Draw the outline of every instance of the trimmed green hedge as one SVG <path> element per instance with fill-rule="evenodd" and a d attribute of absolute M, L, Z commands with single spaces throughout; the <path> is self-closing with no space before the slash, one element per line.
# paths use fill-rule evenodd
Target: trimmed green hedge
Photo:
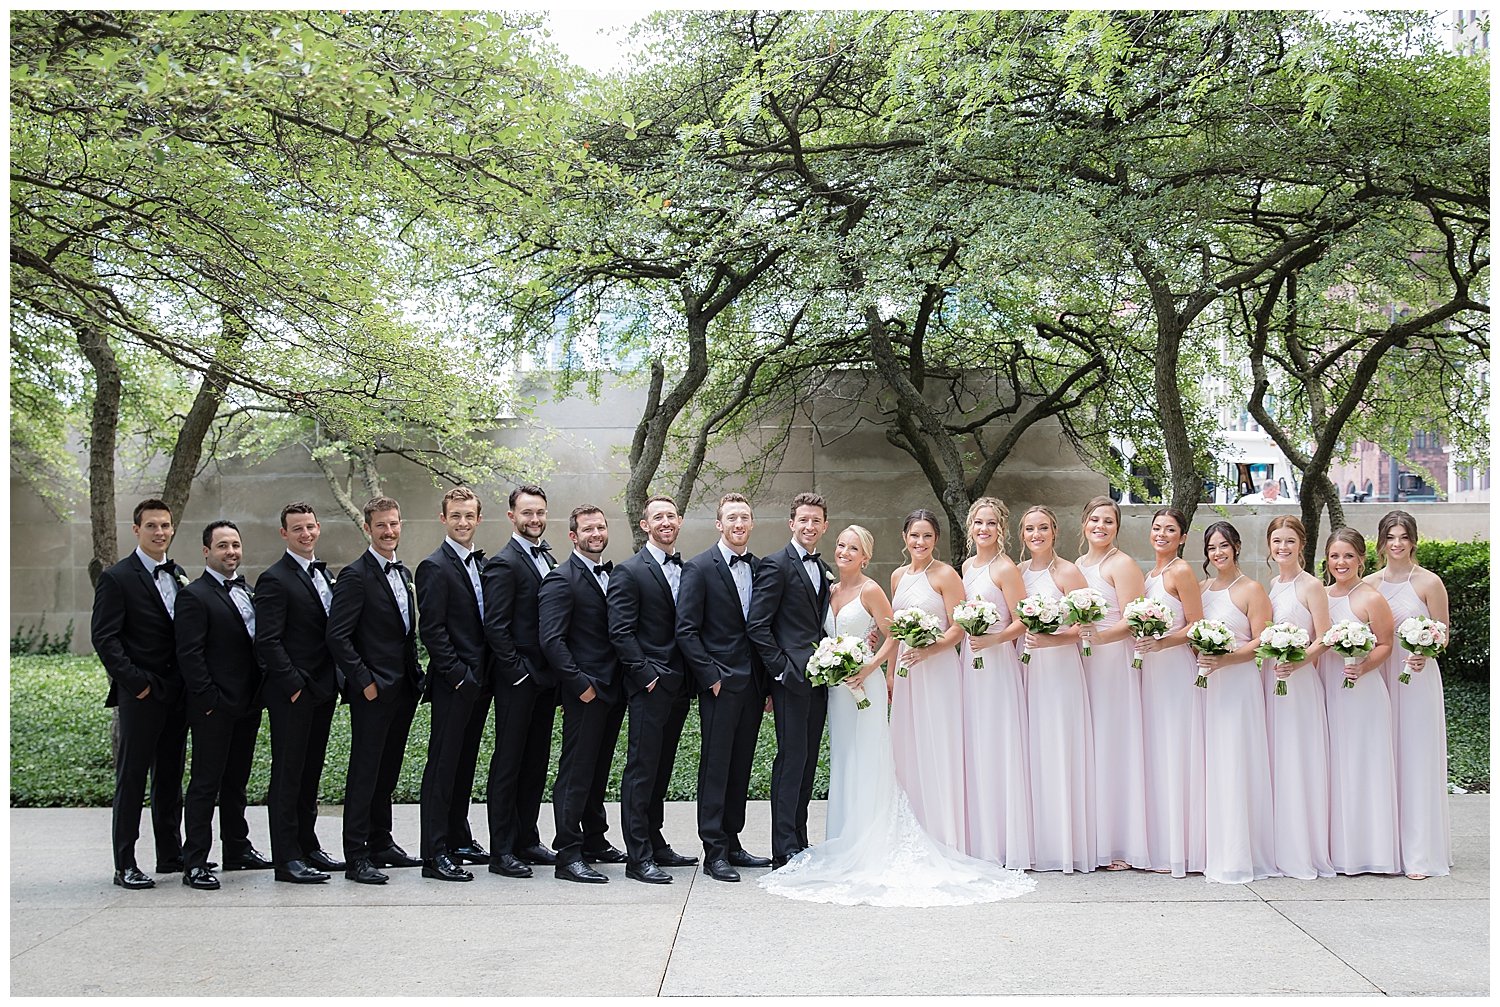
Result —
<path fill-rule="evenodd" d="M 103 706 L 108 680 L 95 656 L 13 656 L 11 671 L 11 800 L 14 807 L 105 806 L 113 801 L 114 775 L 110 744 L 111 712 Z M 341 704 L 335 714 L 319 798 L 326 804 L 342 804 L 350 746 L 348 707 Z M 425 703 L 417 709 L 395 798 L 400 803 L 417 803 L 430 729 L 430 707 Z M 686 723 L 668 794 L 669 800 L 691 800 L 695 797 L 700 724 L 695 706 Z M 750 798 L 768 800 L 775 745 L 771 715 L 764 717 L 752 771 Z M 252 803 L 263 803 L 269 782 L 269 720 L 264 716 L 248 791 Z M 607 799 L 618 800 L 627 736 L 623 729 L 615 752 Z M 482 741 L 475 798 L 481 801 L 493 740 L 493 716 Z M 826 736 L 815 787 L 815 797 L 826 797 L 829 773 Z M 561 745 L 561 714 L 555 722 L 548 786 L 549 795 Z"/>
<path fill-rule="evenodd" d="M 1450 647 L 1441 660 L 1444 679 L 1462 679 L 1488 686 L 1490 658 L 1489 615 L 1490 585 L 1490 550 L 1488 542 L 1458 542 L 1420 540 L 1416 551 L 1417 561 L 1442 579 L 1447 589 L 1450 606 Z"/>

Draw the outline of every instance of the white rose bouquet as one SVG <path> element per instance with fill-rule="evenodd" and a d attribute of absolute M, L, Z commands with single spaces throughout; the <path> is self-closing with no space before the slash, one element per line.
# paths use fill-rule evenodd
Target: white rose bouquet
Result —
<path fill-rule="evenodd" d="M 806 668 L 807 680 L 814 685 L 831 686 L 846 682 L 863 667 L 872 661 L 874 656 L 864 639 L 845 635 L 822 639 L 809 660 Z M 862 685 L 848 686 L 856 701 L 857 709 L 866 710 L 871 704 Z"/>
<path fill-rule="evenodd" d="M 955 607 L 952 613 L 952 621 L 974 636 L 984 635 L 1000 621 L 1000 612 L 993 603 L 982 600 L 968 600 Z M 975 655 L 972 664 L 973 668 L 980 669 L 984 668 L 983 656 Z"/>
<path fill-rule="evenodd" d="M 1104 618 L 1108 610 L 1108 603 L 1104 596 L 1095 589 L 1086 587 L 1069 592 L 1063 598 L 1068 610 L 1067 623 L 1082 626 L 1091 626 Z M 1082 651 L 1083 657 L 1091 656 L 1092 650 L 1089 638 L 1084 636 Z"/>
<path fill-rule="evenodd" d="M 1308 630 L 1291 623 L 1270 623 L 1260 635 L 1260 645 L 1254 654 L 1264 662 L 1293 663 L 1304 659 L 1311 640 Z M 1274 694 L 1278 696 L 1287 696 L 1286 679 L 1278 679 Z"/>
<path fill-rule="evenodd" d="M 1229 653 L 1235 649 L 1233 633 L 1223 621 L 1211 619 L 1201 619 L 1191 625 L 1187 632 L 1187 640 L 1190 646 L 1201 655 L 1217 656 Z M 1207 688 L 1207 677 L 1200 672 L 1194 683 L 1199 688 Z"/>
<path fill-rule="evenodd" d="M 943 630 L 937 617 L 921 609 L 913 608 L 905 608 L 895 611 L 889 630 L 890 635 L 910 648 L 924 647 L 936 641 L 942 634 Z M 897 674 L 901 677 L 907 677 L 910 669 L 905 664 L 898 664 Z"/>
<path fill-rule="evenodd" d="M 1366 624 L 1357 620 L 1341 620 L 1331 626 L 1322 639 L 1323 644 L 1343 657 L 1346 674 L 1343 687 L 1347 689 L 1354 689 L 1354 679 L 1348 675 L 1348 671 L 1361 662 L 1376 646 L 1377 641 L 1372 629 Z"/>
<path fill-rule="evenodd" d="M 1030 632 L 1040 634 L 1053 634 L 1065 623 L 1069 608 L 1063 600 L 1046 595 L 1033 595 L 1024 598 L 1016 605 L 1016 613 Z M 1024 650 L 1021 656 L 1022 664 L 1030 664 L 1030 650 Z"/>
<path fill-rule="evenodd" d="M 1397 629 L 1397 637 L 1404 649 L 1418 656 L 1436 658 L 1448 643 L 1448 626 L 1442 622 L 1423 616 L 1413 616 L 1404 620 Z M 1410 684 L 1410 669 L 1404 669 L 1398 677 L 1401 684 Z"/>
<path fill-rule="evenodd" d="M 1132 636 L 1136 639 L 1152 638 L 1159 639 L 1167 633 L 1171 625 L 1173 614 L 1169 607 L 1159 599 L 1142 596 L 1124 605 L 1122 613 L 1123 618 L 1131 630 Z M 1134 669 L 1142 669 L 1142 657 L 1137 649 L 1133 654 L 1131 665 Z"/>

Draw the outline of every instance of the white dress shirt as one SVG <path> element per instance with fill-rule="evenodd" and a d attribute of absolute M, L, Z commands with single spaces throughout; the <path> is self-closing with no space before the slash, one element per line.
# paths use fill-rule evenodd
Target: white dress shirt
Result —
<path fill-rule="evenodd" d="M 386 570 L 385 576 L 395 599 L 402 618 L 405 630 L 409 632 L 412 627 L 410 608 L 411 603 L 405 581 L 397 569 Z M 395 562 L 395 558 L 389 561 L 371 546 L 368 551 L 381 565 L 383 570 L 387 562 Z"/>
<path fill-rule="evenodd" d="M 540 575 L 544 577 L 550 572 L 551 566 L 548 562 L 546 553 L 540 552 L 534 554 L 530 551 L 540 543 L 534 543 L 517 533 L 513 533 L 513 538 L 530 558 Z"/>
<path fill-rule="evenodd" d="M 748 619 L 748 615 L 752 586 L 752 575 L 749 562 L 743 561 L 748 555 L 748 550 L 737 554 L 721 539 L 717 545 L 726 565 L 730 563 L 731 557 L 739 555 L 743 560 L 729 566 L 730 574 L 735 584 L 738 593 L 743 615 Z"/>
<path fill-rule="evenodd" d="M 289 549 L 287 553 L 309 576 L 321 601 L 325 611 L 325 616 L 331 609 L 332 591 L 326 569 L 316 572 L 311 569 L 311 564 L 314 560 L 304 558 Z"/>
<path fill-rule="evenodd" d="M 255 615 L 248 587 L 245 583 L 237 583 L 228 588 L 228 595 L 238 611 L 251 638 L 255 637 Z M 222 586 L 228 584 L 228 578 L 211 567 L 206 567 L 206 572 Z"/>
<path fill-rule="evenodd" d="M 817 560 L 808 563 L 806 557 L 810 555 L 797 541 L 793 539 L 792 544 L 798 555 L 802 559 L 801 566 L 815 592 L 819 591 L 821 586 L 819 582 L 823 575 L 823 571 L 820 564 Z"/>
<path fill-rule="evenodd" d="M 483 617 L 484 606 L 480 580 L 479 565 L 477 561 L 472 563 L 467 560 L 473 550 L 458 543 L 449 536 L 445 536 L 445 542 L 454 550 L 462 564 L 468 576 L 481 618 Z"/>
<path fill-rule="evenodd" d="M 654 543 L 648 540 L 645 547 L 661 568 L 668 583 L 674 604 L 677 599 L 681 576 L 681 567 L 676 563 L 666 563 L 667 553 Z"/>
<path fill-rule="evenodd" d="M 175 618 L 175 602 L 178 585 L 170 569 L 164 569 L 154 576 L 153 581 L 170 617 Z M 160 564 L 149 556 L 138 546 L 135 551 L 136 556 L 144 564 L 149 576 Z"/>

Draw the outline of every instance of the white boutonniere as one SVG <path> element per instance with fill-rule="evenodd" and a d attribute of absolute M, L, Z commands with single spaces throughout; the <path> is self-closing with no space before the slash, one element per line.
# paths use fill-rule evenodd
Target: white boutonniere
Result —
<path fill-rule="evenodd" d="M 176 574 L 176 579 L 179 585 L 185 587 L 189 584 L 189 578 L 183 573 Z"/>
<path fill-rule="evenodd" d="M 337 578 L 331 577 L 326 577 L 327 584 L 330 588 L 337 584 Z"/>
<path fill-rule="evenodd" d="M 823 571 L 826 582 L 831 583 L 835 582 L 836 578 L 833 572 L 824 567 Z"/>

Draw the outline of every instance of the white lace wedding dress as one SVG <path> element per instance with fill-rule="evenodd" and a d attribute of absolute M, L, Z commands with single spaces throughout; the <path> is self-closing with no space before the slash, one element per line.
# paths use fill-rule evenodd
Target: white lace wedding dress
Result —
<path fill-rule="evenodd" d="M 887 689 L 883 672 L 877 670 L 864 683 L 871 707 L 858 711 L 852 692 L 844 686 L 829 688 L 828 717 L 831 745 L 831 772 L 825 841 L 795 856 L 787 865 L 760 878 L 759 885 L 769 891 L 797 900 L 848 905 L 934 907 L 995 901 L 1025 894 L 1035 888 L 1035 881 L 1025 874 L 973 859 L 935 841 L 921 827 L 896 779 L 887 713 Z M 826 634 L 866 637 L 875 622 L 858 598 L 824 620 Z"/>

